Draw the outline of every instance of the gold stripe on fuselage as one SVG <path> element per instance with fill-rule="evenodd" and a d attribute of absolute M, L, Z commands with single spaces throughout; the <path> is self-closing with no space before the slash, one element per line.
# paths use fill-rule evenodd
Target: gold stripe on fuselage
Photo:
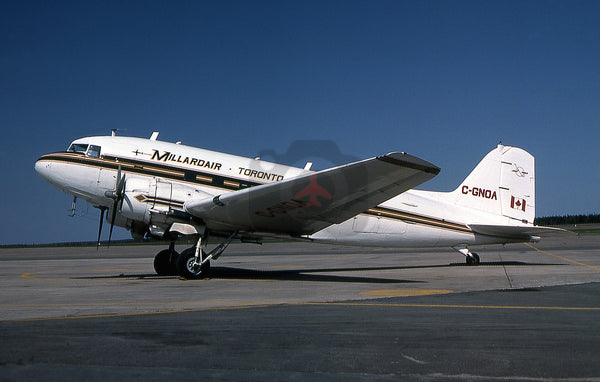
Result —
<path fill-rule="evenodd" d="M 453 231 L 459 231 L 465 233 L 472 233 L 472 230 L 467 226 L 462 224 L 445 221 L 420 215 L 413 214 L 387 207 L 377 206 L 366 211 L 365 214 L 372 216 L 376 216 L 393 220 L 399 220 L 411 223 L 425 225 Z"/>

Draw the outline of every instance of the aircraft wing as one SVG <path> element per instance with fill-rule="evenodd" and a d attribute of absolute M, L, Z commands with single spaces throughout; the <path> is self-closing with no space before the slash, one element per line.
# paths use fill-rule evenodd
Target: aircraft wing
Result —
<path fill-rule="evenodd" d="M 486 225 L 468 225 L 476 233 L 507 238 L 528 240 L 536 236 L 548 236 L 555 235 L 574 234 L 573 232 L 559 228 L 529 225 L 525 226 L 516 226 Z"/>
<path fill-rule="evenodd" d="M 332 224 L 340 223 L 430 179 L 439 173 L 439 168 L 419 158 L 403 153 L 389 153 L 389 154 L 328 169 L 277 182 L 219 195 L 212 199 L 190 200 L 184 206 L 187 212 L 203 221 L 208 228 L 220 230 L 235 230 L 294 235 L 302 235 L 311 234 Z"/>

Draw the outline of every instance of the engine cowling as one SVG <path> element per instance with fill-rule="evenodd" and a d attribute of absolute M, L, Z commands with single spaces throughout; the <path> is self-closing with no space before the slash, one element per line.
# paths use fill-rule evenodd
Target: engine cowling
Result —
<path fill-rule="evenodd" d="M 174 223 L 183 221 L 180 217 L 187 216 L 183 207 L 184 203 L 191 199 L 202 199 L 214 196 L 192 186 L 166 181 L 160 178 L 148 178 L 131 176 L 127 178 L 123 203 L 120 214 L 131 221 L 128 225 L 128 229 L 133 230 L 135 226 L 136 236 L 140 236 L 141 224 L 154 236 L 163 236 Z M 179 218 L 176 212 L 180 212 Z"/>
<path fill-rule="evenodd" d="M 150 222 L 150 214 L 148 208 L 148 203 L 147 201 L 149 197 L 151 188 L 151 182 L 149 178 L 134 177 L 132 176 L 127 178 L 125 189 L 125 194 L 122 206 L 120 212 L 123 216 L 135 221 L 139 221 L 149 225 Z"/>

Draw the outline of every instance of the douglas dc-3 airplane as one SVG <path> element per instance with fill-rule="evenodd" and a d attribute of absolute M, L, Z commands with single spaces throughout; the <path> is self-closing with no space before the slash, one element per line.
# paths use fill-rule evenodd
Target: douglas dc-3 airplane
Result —
<path fill-rule="evenodd" d="M 153 237 L 171 240 L 169 248 L 158 253 L 153 261 L 157 275 L 179 275 L 186 278 L 204 277 L 210 270 L 210 260 L 216 260 L 232 240 L 261 243 L 264 237 L 285 237 L 316 242 L 387 247 L 452 247 L 466 257 L 467 264 L 480 264 L 479 256 L 468 249 L 470 245 L 537 241 L 540 234 L 555 229 L 534 226 L 535 208 L 534 156 L 519 148 L 500 145 L 487 154 L 456 190 L 449 192 L 432 192 L 412 189 L 439 174 L 440 168 L 406 153 L 395 152 L 315 172 L 310 170 L 310 163 L 303 169 L 186 146 L 181 144 L 158 141 L 156 131 L 150 139 L 116 136 L 100 136 L 81 138 L 72 142 L 66 151 L 43 155 L 36 161 L 35 170 L 43 179 L 66 193 L 74 196 L 73 209 L 77 197 L 100 209 L 99 242 L 105 213 L 110 226 L 109 243 L 114 225 L 127 228 L 135 238 Z M 175 239 L 192 236 L 197 244 L 179 254 L 175 250 Z M 207 237 L 223 238 L 222 242 L 211 251 L 207 251 Z"/>

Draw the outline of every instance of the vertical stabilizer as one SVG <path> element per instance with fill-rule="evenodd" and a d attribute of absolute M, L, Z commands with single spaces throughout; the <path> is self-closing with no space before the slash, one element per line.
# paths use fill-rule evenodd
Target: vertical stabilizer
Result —
<path fill-rule="evenodd" d="M 523 149 L 500 145 L 489 153 L 488 153 L 457 189 L 453 193 L 456 197 L 456 204 L 467 207 L 504 216 L 525 223 L 532 224 L 535 217 L 535 190 L 534 157 Z"/>

